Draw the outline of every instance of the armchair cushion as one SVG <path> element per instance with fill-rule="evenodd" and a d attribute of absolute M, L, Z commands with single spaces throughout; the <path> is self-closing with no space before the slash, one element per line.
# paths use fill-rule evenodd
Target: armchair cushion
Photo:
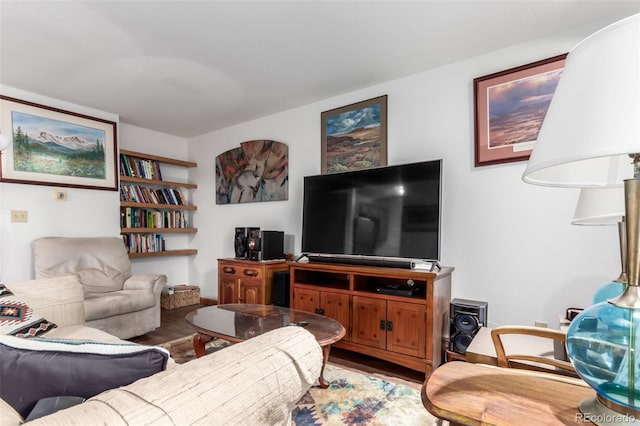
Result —
<path fill-rule="evenodd" d="M 10 336 L 0 336 L 0 382 L 5 385 L 0 387 L 0 397 L 23 416 L 27 416 L 39 399 L 55 396 L 76 396 L 88 398 L 107 390 L 130 384 L 141 378 L 147 377 L 166 369 L 170 353 L 163 348 L 145 346 L 132 343 L 112 343 L 49 339 L 45 338 L 21 339 Z"/>
<path fill-rule="evenodd" d="M 77 274 L 84 287 L 86 293 L 98 293 L 118 291 L 122 289 L 124 281 L 120 277 L 121 273 L 105 266 L 103 270 L 95 268 L 82 269 L 78 270 Z"/>
<path fill-rule="evenodd" d="M 5 285 L 0 284 L 0 334 L 5 335 L 11 335 L 26 338 L 38 336 L 56 327 L 56 325 L 35 312 L 33 308 L 28 305 L 27 301 L 11 292 Z"/>
<path fill-rule="evenodd" d="M 132 312 L 140 311 L 154 306 L 157 302 L 157 297 L 150 287 L 147 291 L 137 290 L 124 290 L 115 292 L 95 294 L 85 294 L 85 310 L 86 320 L 90 321 L 98 319 L 107 318 Z"/>
<path fill-rule="evenodd" d="M 131 266 L 125 246 L 121 238 L 115 237 L 78 237 L 74 238 L 62 237 L 42 237 L 32 243 L 36 278 L 47 278 L 72 273 L 77 274 L 84 287 L 85 293 L 98 293 L 122 290 L 126 280 L 132 276 Z"/>

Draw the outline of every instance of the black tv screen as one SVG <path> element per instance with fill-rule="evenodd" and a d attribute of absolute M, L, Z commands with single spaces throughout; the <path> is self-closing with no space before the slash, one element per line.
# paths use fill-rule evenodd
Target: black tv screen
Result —
<path fill-rule="evenodd" d="M 304 255 L 332 255 L 337 257 L 366 256 L 395 259 L 440 260 L 441 172 L 442 160 L 429 161 L 334 174 L 310 176 L 304 178 L 304 189 L 302 251 Z"/>

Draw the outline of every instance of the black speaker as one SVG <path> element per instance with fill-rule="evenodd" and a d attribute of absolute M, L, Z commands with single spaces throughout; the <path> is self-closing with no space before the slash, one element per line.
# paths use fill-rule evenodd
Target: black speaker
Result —
<path fill-rule="evenodd" d="M 236 227 L 235 230 L 234 243 L 235 257 L 244 259 L 247 255 L 247 228 L 243 227 Z"/>
<path fill-rule="evenodd" d="M 450 308 L 450 345 L 449 350 L 462 354 L 466 354 L 467 348 L 480 328 L 487 325 L 487 313 L 488 307 L 487 302 L 455 298 L 451 301 Z"/>
<path fill-rule="evenodd" d="M 246 248 L 246 258 L 252 260 L 258 260 L 253 258 L 252 252 L 258 251 L 259 252 L 261 248 L 260 239 L 260 227 L 249 227 L 245 229 L 247 229 Z"/>
<path fill-rule="evenodd" d="M 278 271 L 274 273 L 273 277 L 272 292 L 272 302 L 275 306 L 286 307 L 288 308 L 290 305 L 290 273 L 287 271 Z"/>
<path fill-rule="evenodd" d="M 248 239 L 248 259 L 258 261 L 263 260 L 284 259 L 284 231 L 258 231 L 259 238 L 257 238 L 250 235 Z"/>

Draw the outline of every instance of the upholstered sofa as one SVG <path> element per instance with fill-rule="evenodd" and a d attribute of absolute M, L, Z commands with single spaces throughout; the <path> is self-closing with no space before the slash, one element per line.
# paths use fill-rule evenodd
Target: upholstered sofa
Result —
<path fill-rule="evenodd" d="M 32 242 L 35 278 L 47 278 L 70 274 L 76 274 L 83 286 L 85 295 L 84 304 L 85 319 L 87 324 L 112 334 L 122 339 L 126 339 L 150 332 L 160 326 L 160 297 L 167 280 L 167 276 L 160 274 L 147 274 L 133 275 L 129 258 L 122 239 L 115 237 L 43 237 Z"/>
<path fill-rule="evenodd" d="M 165 370 L 121 387 L 103 392 L 88 399 L 84 402 L 26 423 L 36 425 L 79 425 L 100 424 L 111 425 L 250 425 L 289 425 L 291 412 L 297 402 L 319 377 L 322 363 L 322 352 L 313 335 L 299 327 L 284 327 L 184 364 L 169 363 Z M 38 314 L 58 326 L 34 339 L 94 339 L 105 342 L 119 342 L 116 337 L 84 324 L 84 297 L 82 286 L 75 275 L 6 284 L 12 292 L 26 300 Z M 23 423 L 23 417 L 4 401 L 0 399 L 0 425 L 11 426 Z M 12 385 L 0 380 L 0 387 Z"/>

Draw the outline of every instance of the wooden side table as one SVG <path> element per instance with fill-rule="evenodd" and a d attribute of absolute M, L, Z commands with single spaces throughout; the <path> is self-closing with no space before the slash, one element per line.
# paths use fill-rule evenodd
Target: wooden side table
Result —
<path fill-rule="evenodd" d="M 580 423 L 586 422 L 578 407 L 581 400 L 595 397 L 595 391 L 579 379 L 568 378 L 558 375 L 515 369 L 507 369 L 484 365 L 461 362 L 451 362 L 438 367 L 425 382 L 422 388 L 422 403 L 431 414 L 452 424 L 477 425 L 485 424 L 500 425 L 529 424 L 539 424 L 550 425 Z"/>

